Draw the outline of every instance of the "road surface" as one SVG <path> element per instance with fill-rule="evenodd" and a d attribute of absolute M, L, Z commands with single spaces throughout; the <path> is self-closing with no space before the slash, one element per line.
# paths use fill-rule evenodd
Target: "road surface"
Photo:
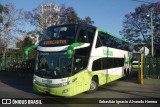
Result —
<path fill-rule="evenodd" d="M 158 84 L 152 84 L 152 83 L 141 85 L 137 83 L 137 79 L 135 74 L 131 74 L 129 78 L 125 79 L 121 79 L 102 86 L 94 93 L 90 94 L 84 93 L 82 93 L 71 98 L 77 99 L 75 98 L 81 98 L 77 100 L 80 100 L 82 97 L 82 100 L 91 100 L 85 98 L 96 98 L 100 99 L 107 98 L 111 99 L 112 98 L 160 98 L 160 83 Z M 48 99 L 46 100 L 50 103 L 55 103 L 54 106 L 59 107 L 59 106 L 64 107 L 72 107 L 76 105 L 76 107 L 78 106 L 82 106 L 83 105 L 89 107 L 96 106 L 98 105 L 96 104 L 79 104 L 81 105 L 74 104 L 62 104 L 65 103 L 61 100 L 61 97 L 53 96 L 49 95 L 39 94 L 35 93 L 32 88 L 32 77 L 30 76 L 21 76 L 23 77 L 18 76 L 14 76 L 0 75 L 0 98 L 21 98 L 19 99 L 26 98 L 37 98 Z M 135 106 L 139 106 L 136 104 L 119 104 L 119 106 L 128 107 Z M 49 107 L 54 105 L 52 104 L 48 104 L 50 105 L 44 104 L 42 105 L 33 105 L 36 107 L 46 106 Z M 12 105 L 12 107 L 15 106 L 15 107 L 20 106 L 27 107 L 32 105 Z M 151 104 L 148 105 L 142 104 L 141 107 L 146 106 L 144 107 L 151 106 Z M 106 104 L 99 104 L 98 106 L 106 106 Z M 117 106 L 117 104 L 110 104 L 110 106 Z M 73 102 L 74 103 L 75 100 L 71 100 L 70 102 L 72 103 Z M 7 105 L 0 105 L 0 107 L 5 106 L 9 106 Z M 153 106 L 160 106 L 157 104 Z"/>

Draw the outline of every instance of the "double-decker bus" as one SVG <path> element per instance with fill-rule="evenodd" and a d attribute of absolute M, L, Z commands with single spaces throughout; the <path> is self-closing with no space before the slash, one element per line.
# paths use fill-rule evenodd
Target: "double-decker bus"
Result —
<path fill-rule="evenodd" d="M 102 85 L 116 80 L 120 78 L 128 75 L 131 70 L 131 61 L 132 53 L 131 44 L 128 42 L 101 29 L 94 26 L 89 25 L 85 24 L 63 24 L 65 25 L 60 25 L 48 27 L 45 32 L 41 39 L 37 48 L 37 52 L 35 72 L 33 78 L 33 87 L 36 92 L 43 93 L 48 93 L 52 95 L 63 96 L 73 96 L 86 91 L 90 93 L 96 91 L 98 87 Z"/>

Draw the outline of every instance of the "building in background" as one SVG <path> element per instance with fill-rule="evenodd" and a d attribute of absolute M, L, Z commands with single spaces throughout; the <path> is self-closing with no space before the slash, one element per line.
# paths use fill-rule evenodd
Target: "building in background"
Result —
<path fill-rule="evenodd" d="M 44 3 L 46 4 L 42 4 L 39 8 L 39 21 L 40 23 L 39 30 L 41 33 L 42 34 L 45 29 L 50 26 L 59 24 L 60 22 L 60 18 L 59 14 L 60 10 L 60 7 L 55 4 L 51 3 Z M 26 47 L 23 45 L 27 45 L 28 47 L 29 43 L 31 45 L 37 45 L 39 43 L 40 35 L 33 32 L 30 32 L 26 34 L 21 37 L 17 38 L 16 45 L 17 48 L 21 48 Z"/>
<path fill-rule="evenodd" d="M 60 18 L 59 14 L 60 10 L 60 7 L 55 4 L 51 3 L 47 3 L 42 5 L 41 5 L 40 9 L 41 25 L 40 31 L 42 31 L 47 28 L 47 27 L 52 25 L 56 25 L 60 23 Z"/>

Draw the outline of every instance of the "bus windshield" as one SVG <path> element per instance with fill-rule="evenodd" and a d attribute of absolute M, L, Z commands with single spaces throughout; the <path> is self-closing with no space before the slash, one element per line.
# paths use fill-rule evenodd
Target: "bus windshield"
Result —
<path fill-rule="evenodd" d="M 38 52 L 36 64 L 36 70 L 35 74 L 38 76 L 45 78 L 52 79 L 62 78 L 70 76 L 71 72 L 71 66 L 70 62 L 71 63 L 69 59 L 67 57 L 65 53 L 66 52 L 56 53 L 40 52 Z"/>
<path fill-rule="evenodd" d="M 61 26 L 52 26 L 46 29 L 45 33 L 43 34 L 41 42 L 38 44 L 43 45 L 49 45 L 56 46 L 69 45 L 75 41 L 77 26 L 77 25 L 66 25 Z M 44 44 L 44 41 L 48 41 L 50 40 L 54 40 L 50 42 L 45 42 Z M 62 41 L 64 42 L 59 42 Z"/>

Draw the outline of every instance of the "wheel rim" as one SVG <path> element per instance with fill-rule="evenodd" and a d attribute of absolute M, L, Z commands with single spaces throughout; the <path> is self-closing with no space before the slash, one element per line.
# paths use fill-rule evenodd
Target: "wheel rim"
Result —
<path fill-rule="evenodd" d="M 96 85 L 95 81 L 92 80 L 91 83 L 90 90 L 95 90 L 96 89 Z"/>

